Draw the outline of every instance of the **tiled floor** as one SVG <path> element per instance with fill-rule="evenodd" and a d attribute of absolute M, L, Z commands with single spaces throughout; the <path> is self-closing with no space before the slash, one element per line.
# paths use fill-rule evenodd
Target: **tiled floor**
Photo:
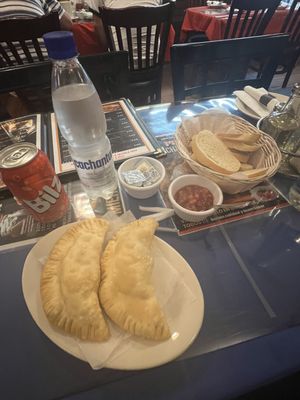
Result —
<path fill-rule="evenodd" d="M 170 64 L 166 64 L 164 67 L 163 79 L 162 88 L 162 95 L 161 102 L 166 103 L 173 102 L 173 88 L 172 83 L 171 68 Z M 293 72 L 288 83 L 288 88 L 292 88 L 294 83 L 300 83 L 300 57 L 298 63 Z M 275 90 L 281 88 L 285 75 L 283 74 L 279 74 L 274 76 L 273 80 L 270 87 L 270 91 Z"/>

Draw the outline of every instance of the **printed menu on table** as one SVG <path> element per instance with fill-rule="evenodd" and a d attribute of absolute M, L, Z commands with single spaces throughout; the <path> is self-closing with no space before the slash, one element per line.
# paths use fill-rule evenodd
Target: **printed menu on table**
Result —
<path fill-rule="evenodd" d="M 107 125 L 107 135 L 111 144 L 114 162 L 120 162 L 131 157 L 145 155 L 152 155 L 161 151 L 157 141 L 148 131 L 143 122 L 136 113 L 134 108 L 128 100 L 123 99 L 116 101 L 103 104 L 103 108 L 105 113 Z M 51 128 L 53 147 L 53 157 L 55 169 L 57 173 L 71 172 L 75 169 L 69 153 L 67 143 L 60 133 L 56 121 L 55 115 L 51 113 Z"/>
<path fill-rule="evenodd" d="M 79 181 L 75 181 L 64 185 L 65 190 L 68 196 L 70 203 L 68 210 L 64 217 L 52 223 L 41 223 L 35 220 L 32 216 L 27 213 L 23 207 L 17 204 L 14 198 L 3 199 L 0 203 L 0 251 L 27 245 L 34 243 L 41 237 L 59 227 L 73 222 L 102 214 L 106 212 L 111 211 L 118 215 L 122 215 L 125 209 L 120 189 L 118 188 L 111 199 L 107 200 L 91 202 L 83 190 Z"/>

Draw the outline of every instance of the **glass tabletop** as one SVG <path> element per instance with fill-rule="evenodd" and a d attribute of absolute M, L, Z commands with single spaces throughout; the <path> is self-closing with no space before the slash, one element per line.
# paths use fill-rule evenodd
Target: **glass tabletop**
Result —
<path fill-rule="evenodd" d="M 300 292 L 297 284 L 300 278 L 299 260 L 300 256 L 300 220 L 299 213 L 291 207 L 279 208 L 274 208 L 260 215 L 184 236 L 179 236 L 175 233 L 159 232 L 158 236 L 175 248 L 187 261 L 197 276 L 203 290 L 205 306 L 203 326 L 199 334 L 189 349 L 180 358 L 188 359 L 241 343 L 267 334 L 271 334 L 300 324 Z M 35 324 L 27 310 L 22 295 L 21 279 L 24 260 L 32 246 L 27 246 L 1 253 L 0 283 L 0 314 L 9 329 L 1 330 L 0 339 L 5 345 L 2 354 L 3 376 L 7 377 L 3 391 L 7 393 L 23 394 L 31 399 L 48 398 L 60 398 L 68 393 L 76 393 L 97 385 L 113 382 L 121 378 L 135 373 L 108 370 L 92 371 L 88 365 L 72 357 L 50 342 Z M 138 112 L 154 135 L 172 135 L 183 116 L 190 116 L 212 107 L 219 107 L 239 116 L 233 98 L 211 100 L 197 104 L 187 103 L 179 105 L 158 105 L 140 108 Z M 130 208 L 136 217 L 143 215 L 138 208 L 142 201 L 133 199 L 123 193 L 125 208 Z M 159 194 L 142 202 L 146 206 L 163 205 L 162 197 Z M 78 204 L 86 204 L 77 191 L 78 182 L 70 182 L 70 191 L 78 196 Z M 18 369 L 25 372 L 18 377 L 18 386 L 12 383 Z M 22 343 L 26 334 L 26 349 Z"/>
<path fill-rule="evenodd" d="M 206 308 L 203 329 L 195 342 L 183 357 L 190 357 L 238 343 L 269 333 L 300 324 L 300 310 L 298 306 L 300 299 L 300 293 L 294 282 L 300 278 L 299 262 L 300 250 L 300 214 L 291 207 L 281 209 L 275 208 L 263 214 L 224 225 L 182 238 L 168 236 L 167 240 L 185 257 L 196 273 L 203 288 Z M 192 116 L 202 111 L 215 107 L 240 116 L 233 98 L 212 99 L 198 104 L 186 103 L 178 105 L 161 105 L 138 109 L 139 113 L 153 134 L 157 137 L 161 135 L 173 135 L 182 118 Z M 280 180 L 281 192 L 287 193 L 290 183 L 283 178 L 276 176 L 271 182 L 276 186 Z M 249 122 L 256 123 L 248 118 Z"/>

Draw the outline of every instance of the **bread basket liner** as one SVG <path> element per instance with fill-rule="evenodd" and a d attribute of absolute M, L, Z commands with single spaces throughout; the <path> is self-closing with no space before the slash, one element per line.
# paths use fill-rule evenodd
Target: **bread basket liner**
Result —
<path fill-rule="evenodd" d="M 184 119 L 177 129 L 175 135 L 175 142 L 179 153 L 186 161 L 194 172 L 210 179 L 217 183 L 225 193 L 234 194 L 249 190 L 273 175 L 277 172 L 281 161 L 281 153 L 276 143 L 272 137 L 259 130 L 243 119 L 224 112 L 209 110 L 200 114 L 190 118 Z M 257 168 L 268 168 L 265 174 L 258 177 L 243 179 L 240 173 L 229 175 L 223 174 L 212 170 L 198 163 L 192 159 L 191 140 L 193 136 L 203 129 L 207 129 L 216 134 L 254 132 L 259 132 L 261 136 L 257 142 L 263 146 L 260 149 L 252 153 L 248 162 L 252 164 Z"/>

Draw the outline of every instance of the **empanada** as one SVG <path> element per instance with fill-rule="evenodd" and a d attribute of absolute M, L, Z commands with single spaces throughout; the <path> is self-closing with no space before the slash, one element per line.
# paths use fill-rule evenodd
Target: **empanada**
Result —
<path fill-rule="evenodd" d="M 137 220 L 120 229 L 113 240 L 109 242 L 103 254 L 101 261 L 101 265 L 102 277 L 100 287 L 100 298 L 101 304 L 108 316 L 120 327 L 131 334 L 154 340 L 167 340 L 170 336 L 170 331 L 167 322 L 155 296 L 155 291 L 151 281 L 151 276 L 153 264 L 153 258 L 151 254 L 152 243 L 157 223 L 154 219 L 146 219 L 142 220 Z"/>
<path fill-rule="evenodd" d="M 41 284 L 41 295 L 44 311 L 52 324 L 70 334 L 83 340 L 98 341 L 106 340 L 110 336 L 108 327 L 101 311 L 98 295 L 100 280 L 100 259 L 103 243 L 108 226 L 108 222 L 102 219 L 92 218 L 78 223 L 73 226 L 57 241 L 48 258 L 42 273 Z"/>

